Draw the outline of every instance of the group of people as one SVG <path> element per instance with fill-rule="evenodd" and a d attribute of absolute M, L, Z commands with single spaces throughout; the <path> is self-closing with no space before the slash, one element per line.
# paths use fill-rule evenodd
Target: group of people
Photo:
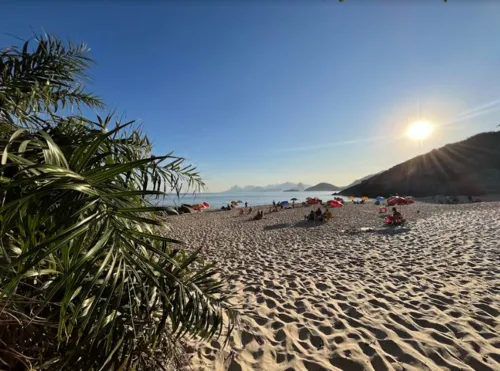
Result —
<path fill-rule="evenodd" d="M 234 209 L 237 205 L 233 204 L 235 203 L 231 203 L 226 206 L 222 206 L 221 209 L 221 210 L 225 210 L 228 211 Z M 248 202 L 245 202 L 244 204 L 245 210 L 248 206 Z M 243 213 L 241 208 L 240 213 L 241 216 Z M 250 206 L 250 210 L 249 215 L 251 212 L 251 208 Z"/>
<path fill-rule="evenodd" d="M 241 208 L 239 212 L 240 217 L 241 216 L 244 215 L 245 209 Z M 252 208 L 251 206 L 248 210 L 247 214 L 251 214 L 253 209 Z"/>
<path fill-rule="evenodd" d="M 259 220 L 263 219 L 264 215 L 264 213 L 261 209 L 260 212 L 259 210 L 255 216 L 254 216 L 253 220 Z"/>
<path fill-rule="evenodd" d="M 319 207 L 316 211 L 312 210 L 310 212 L 308 215 L 305 215 L 305 219 L 309 221 L 322 221 L 332 219 L 333 215 L 330 209 L 327 209 L 323 212 Z"/>
<path fill-rule="evenodd" d="M 283 202 L 280 201 L 276 202 L 273 200 L 273 209 L 274 211 L 278 211 L 278 208 L 283 209 L 284 207 Z"/>

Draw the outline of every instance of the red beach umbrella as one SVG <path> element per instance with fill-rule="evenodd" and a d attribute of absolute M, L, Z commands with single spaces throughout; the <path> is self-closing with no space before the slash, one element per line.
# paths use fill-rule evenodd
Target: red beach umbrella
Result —
<path fill-rule="evenodd" d="M 338 208 L 339 208 L 343 206 L 342 203 L 339 202 L 334 200 L 329 200 L 328 202 L 327 200 L 327 205 L 331 207 Z"/>

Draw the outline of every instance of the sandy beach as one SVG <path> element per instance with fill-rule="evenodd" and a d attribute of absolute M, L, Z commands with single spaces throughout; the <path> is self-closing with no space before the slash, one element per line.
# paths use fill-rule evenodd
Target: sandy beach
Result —
<path fill-rule="evenodd" d="M 500 247 L 500 203 L 495 202 L 474 204 L 444 205 L 417 202 L 400 208 L 408 222 L 404 228 L 385 228 L 375 205 L 348 205 L 334 211 L 334 219 L 324 224 L 303 221 L 303 216 L 311 209 L 304 207 L 267 214 L 268 207 L 256 208 L 266 211 L 263 221 L 251 221 L 248 216 L 238 216 L 238 211 L 197 213 L 167 218 L 172 235 L 180 238 L 193 248 L 203 247 L 203 255 L 218 266 L 234 296 L 233 303 L 241 308 L 241 326 L 232 334 L 228 346 L 222 347 L 222 340 L 190 346 L 192 368 L 196 370 L 352 370 L 500 370 Z"/>

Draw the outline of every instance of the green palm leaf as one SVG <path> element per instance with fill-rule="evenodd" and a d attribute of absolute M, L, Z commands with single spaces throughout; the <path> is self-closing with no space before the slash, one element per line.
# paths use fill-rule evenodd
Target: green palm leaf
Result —
<path fill-rule="evenodd" d="M 169 349 L 171 358 L 176 360 L 177 338 L 186 334 L 208 338 L 221 333 L 225 324 L 231 332 L 236 320 L 235 313 L 223 292 L 224 283 L 217 279 L 215 269 L 199 259 L 199 251 L 188 253 L 171 246 L 182 246 L 180 241 L 162 236 L 160 229 L 163 223 L 157 213 L 165 208 L 154 204 L 152 197 L 164 197 L 168 191 L 204 187 L 195 167 L 185 166 L 184 159 L 173 155 L 153 156 L 151 142 L 132 123 L 113 123 L 113 114 L 93 121 L 80 116 L 57 116 L 57 112 L 71 105 L 102 106 L 96 98 L 84 92 L 85 72 L 91 63 L 84 45 L 66 45 L 51 35 L 26 42 L 22 48 L 11 48 L 0 51 L 0 289 L 0 339 L 10 339 L 3 345 L 10 356 L 8 364 L 12 367 L 22 364 L 41 369 L 61 370 L 70 368 L 76 370 L 100 369 L 115 370 L 138 366 L 145 358 L 139 355 L 146 351 L 154 354 L 155 346 Z"/>

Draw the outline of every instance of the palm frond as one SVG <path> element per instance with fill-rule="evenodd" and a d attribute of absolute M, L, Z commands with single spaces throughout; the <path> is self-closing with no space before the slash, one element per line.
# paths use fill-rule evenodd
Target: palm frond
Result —
<path fill-rule="evenodd" d="M 170 191 L 180 192 L 184 187 L 199 189 L 205 186 L 196 169 L 172 153 L 162 156 L 153 156 L 151 143 L 133 121 L 125 123 L 114 121 L 113 114 L 93 120 L 76 115 L 64 116 L 57 113 L 73 105 L 101 106 L 101 101 L 85 92 L 86 70 L 92 64 L 85 45 L 65 44 L 51 35 L 27 41 L 21 48 L 8 48 L 0 51 L 0 290 L 0 361 L 13 369 L 19 365 L 26 368 L 87 370 L 91 369 L 122 370 L 149 363 L 142 354 L 163 347 L 175 361 L 178 356 L 178 338 L 187 334 L 207 338 L 221 333 L 226 324 L 230 332 L 236 321 L 235 313 L 223 291 L 224 283 L 218 278 L 214 267 L 205 264 L 198 251 L 186 251 L 180 241 L 163 236 L 158 211 L 165 209 L 153 203 L 153 197 L 163 197 Z"/>
<path fill-rule="evenodd" d="M 0 122 L 9 123 L 17 126 L 41 129 L 50 121 L 42 119 L 47 118 L 61 110 L 71 110 L 86 106 L 103 109 L 104 105 L 99 98 L 85 91 L 85 84 L 88 79 L 86 71 L 94 63 L 88 55 L 88 47 L 84 44 L 64 43 L 53 35 L 48 34 L 43 36 L 35 36 L 31 39 L 26 41 L 22 47 L 11 47 L 0 50 Z"/>

